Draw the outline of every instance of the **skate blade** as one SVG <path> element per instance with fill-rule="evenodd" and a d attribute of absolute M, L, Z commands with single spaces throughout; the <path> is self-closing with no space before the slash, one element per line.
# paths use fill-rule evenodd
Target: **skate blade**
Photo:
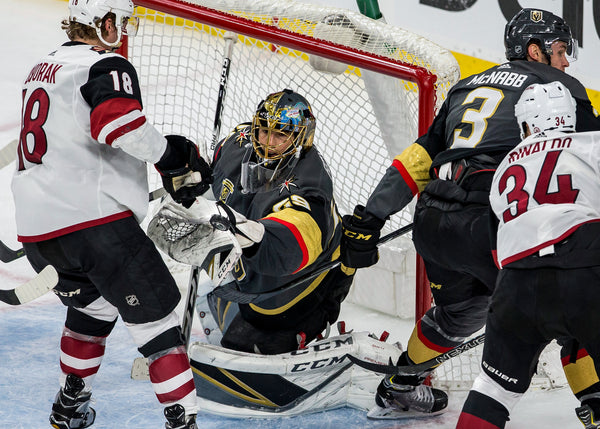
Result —
<path fill-rule="evenodd" d="M 367 416 L 368 419 L 377 420 L 393 420 L 412 419 L 427 418 L 439 415 L 445 412 L 445 409 L 432 413 L 426 413 L 418 411 L 412 410 L 404 411 L 390 407 L 384 408 L 376 405 L 368 411 Z"/>

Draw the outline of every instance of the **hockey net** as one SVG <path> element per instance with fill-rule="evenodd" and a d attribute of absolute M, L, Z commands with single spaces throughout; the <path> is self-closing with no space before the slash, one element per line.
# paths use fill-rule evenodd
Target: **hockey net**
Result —
<path fill-rule="evenodd" d="M 221 118 L 221 139 L 238 123 L 250 121 L 259 101 L 270 93 L 289 87 L 305 96 L 311 104 L 317 119 L 315 145 L 328 163 L 335 186 L 335 198 L 341 214 L 351 213 L 356 204 L 365 202 L 394 157 L 426 131 L 449 89 L 459 78 L 458 64 L 450 52 L 417 35 L 347 10 L 316 6 L 293 1 L 196 0 L 192 2 L 173 0 L 137 0 L 136 11 L 141 23 L 138 35 L 130 39 L 127 54 L 139 72 L 146 115 L 164 133 L 182 134 L 197 142 L 206 156 L 210 151 L 225 52 L 225 31 L 235 33 L 225 100 Z M 380 251 L 382 262 L 371 270 L 360 270 L 350 298 L 387 313 L 407 317 L 422 314 L 431 304 L 423 269 L 417 269 L 417 260 L 409 234 L 391 242 Z M 412 222 L 412 206 L 390 218 L 383 233 L 388 233 Z M 382 286 L 375 300 L 369 290 L 374 281 Z M 160 187 L 160 180 L 154 175 L 150 188 Z"/>
<path fill-rule="evenodd" d="M 335 197 L 341 214 L 351 213 L 356 204 L 365 202 L 393 158 L 427 129 L 450 88 L 459 78 L 458 65 L 450 52 L 415 34 L 347 10 L 311 5 L 289 0 L 198 0 L 187 2 L 175 0 L 136 0 L 136 15 L 140 17 L 140 27 L 136 37 L 129 39 L 126 54 L 138 70 L 146 115 L 163 134 L 182 134 L 196 142 L 205 157 L 210 158 L 216 110 L 223 73 L 226 39 L 232 37 L 236 40 L 232 50 L 219 138 L 225 137 L 238 123 L 250 121 L 257 105 L 267 94 L 289 88 L 305 96 L 311 104 L 317 120 L 315 144 L 330 167 L 335 189 Z M 359 271 L 348 299 L 384 312 L 402 317 L 420 317 L 431 305 L 428 284 L 408 234 L 380 248 L 381 262 L 375 267 Z M 434 383 L 448 389 L 468 389 L 479 370 L 480 350 L 451 360 L 438 370 Z M 411 223 L 413 204 L 387 221 L 383 235 Z M 150 190 L 161 187 L 160 179 L 151 167 Z M 184 269 L 173 262 L 170 269 Z"/>

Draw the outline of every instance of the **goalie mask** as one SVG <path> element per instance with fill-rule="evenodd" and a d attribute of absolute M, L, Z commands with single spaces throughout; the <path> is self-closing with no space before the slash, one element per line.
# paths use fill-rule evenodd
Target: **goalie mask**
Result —
<path fill-rule="evenodd" d="M 100 40 L 106 45 L 112 47 L 120 47 L 122 35 L 126 35 L 132 37 L 136 35 L 139 21 L 137 17 L 133 17 L 134 5 L 132 0 L 69 0 L 69 21 L 76 22 L 94 28 Z M 115 14 L 115 26 L 117 30 L 118 37 L 116 42 L 110 43 L 103 38 L 101 25 L 103 18 L 109 13 Z"/>
<path fill-rule="evenodd" d="M 531 133 L 534 134 L 545 131 L 554 130 L 565 132 L 574 132 L 576 121 L 576 103 L 569 91 L 561 82 L 556 81 L 548 84 L 535 84 L 531 85 L 525 89 L 515 107 L 515 113 L 521 132 L 521 138 L 525 138 L 525 128 L 524 124 L 527 124 Z"/>
<path fill-rule="evenodd" d="M 308 151 L 312 146 L 316 124 L 316 120 L 309 103 L 304 97 L 289 89 L 268 95 L 258 106 L 251 125 L 251 136 L 252 146 L 247 151 L 242 162 L 242 185 L 245 192 L 255 193 L 262 187 L 291 172 L 301 155 L 303 151 Z"/>
<path fill-rule="evenodd" d="M 527 60 L 527 49 L 530 44 L 534 42 L 538 44 L 547 57 L 552 56 L 552 44 L 557 41 L 563 41 L 567 46 L 567 54 L 570 61 L 576 60 L 578 44 L 576 39 L 573 38 L 571 30 L 568 24 L 560 17 L 555 15 L 550 12 L 538 9 L 531 9 L 525 8 L 518 13 L 506 24 L 504 37 L 506 52 L 506 58 L 509 60 Z"/>

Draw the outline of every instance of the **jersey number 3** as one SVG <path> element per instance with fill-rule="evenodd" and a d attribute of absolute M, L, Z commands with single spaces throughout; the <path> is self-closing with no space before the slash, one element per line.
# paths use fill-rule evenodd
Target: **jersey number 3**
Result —
<path fill-rule="evenodd" d="M 529 177 L 536 180 L 533 197 L 537 204 L 558 204 L 573 203 L 576 201 L 579 190 L 572 188 L 572 176 L 569 174 L 556 175 L 558 191 L 553 192 L 549 192 L 552 177 L 561 151 L 551 151 L 547 153 L 541 168 L 537 177 Z M 499 182 L 499 190 L 500 194 L 504 193 L 508 186 L 508 182 L 511 177 L 514 181 L 514 187 L 505 195 L 509 204 L 516 202 L 516 210 L 509 208 L 503 212 L 503 220 L 505 223 L 519 216 L 527 211 L 530 201 L 530 194 L 524 189 L 528 178 L 526 169 L 523 166 L 515 164 L 508 168 L 502 175 Z"/>
<path fill-rule="evenodd" d="M 48 117 L 50 102 L 49 96 L 43 88 L 37 88 L 23 104 L 23 117 L 18 149 L 18 171 L 25 170 L 24 159 L 35 164 L 42 164 L 42 156 L 47 152 L 47 138 L 43 127 Z M 27 92 L 23 91 L 24 100 Z"/>

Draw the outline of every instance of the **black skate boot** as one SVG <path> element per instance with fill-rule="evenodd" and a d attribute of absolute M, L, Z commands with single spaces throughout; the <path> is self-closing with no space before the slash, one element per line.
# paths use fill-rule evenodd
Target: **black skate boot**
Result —
<path fill-rule="evenodd" d="M 52 407 L 52 412 L 49 418 L 52 427 L 58 429 L 81 429 L 86 428 L 92 425 L 95 419 L 95 410 L 89 406 L 91 398 L 91 392 L 85 393 L 81 393 L 85 385 L 84 381 L 79 377 L 73 374 L 68 374 L 66 380 L 65 387 L 58 392 Z"/>
<path fill-rule="evenodd" d="M 575 409 L 577 416 L 582 423 L 586 429 L 595 429 L 600 428 L 600 422 L 597 416 L 591 406 L 587 404 L 581 404 L 583 405 Z"/>
<path fill-rule="evenodd" d="M 167 420 L 165 427 L 167 429 L 198 429 L 196 422 L 195 415 L 190 415 L 186 416 L 184 407 L 179 404 L 176 404 L 165 408 L 164 413 Z"/>

